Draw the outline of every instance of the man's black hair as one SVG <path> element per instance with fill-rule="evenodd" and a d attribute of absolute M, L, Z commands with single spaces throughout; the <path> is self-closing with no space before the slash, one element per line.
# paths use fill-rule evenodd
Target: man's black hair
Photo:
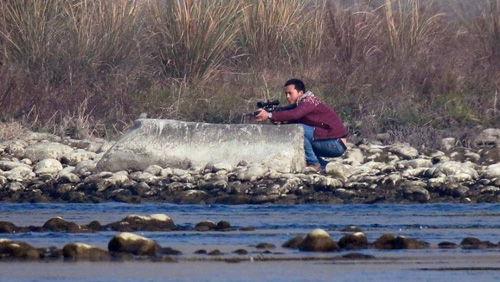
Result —
<path fill-rule="evenodd" d="M 294 78 L 289 80 L 285 83 L 284 87 L 291 85 L 294 85 L 296 90 L 299 91 L 306 92 L 305 84 L 301 81 L 301 80 Z"/>

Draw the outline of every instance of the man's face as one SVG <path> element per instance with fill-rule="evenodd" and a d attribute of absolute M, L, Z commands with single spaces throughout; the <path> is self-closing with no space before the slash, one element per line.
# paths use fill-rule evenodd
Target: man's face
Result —
<path fill-rule="evenodd" d="M 296 103 L 297 100 L 302 93 L 303 95 L 303 91 L 298 91 L 295 89 L 295 85 L 292 84 L 292 85 L 285 86 L 285 94 L 288 101 L 291 105 Z"/>

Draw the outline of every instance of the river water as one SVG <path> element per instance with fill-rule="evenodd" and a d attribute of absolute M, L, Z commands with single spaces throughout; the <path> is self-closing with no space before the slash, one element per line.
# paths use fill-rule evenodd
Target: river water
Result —
<path fill-rule="evenodd" d="M 64 281 L 224 281 L 359 281 L 430 281 L 435 279 L 465 281 L 494 281 L 500 279 L 500 248 L 477 250 L 452 249 L 446 250 L 437 248 L 438 243 L 445 241 L 459 243 L 464 237 L 474 237 L 497 244 L 500 240 L 500 204 L 491 204 L 347 205 L 240 205 L 236 206 L 216 205 L 128 204 L 113 203 L 99 204 L 20 204 L 0 203 L 0 221 L 8 221 L 20 226 L 41 226 L 50 218 L 60 216 L 69 221 L 85 225 L 96 219 L 102 224 L 118 221 L 131 214 L 146 215 L 160 213 L 169 215 L 177 225 L 194 227 L 196 223 L 205 220 L 217 221 L 226 220 L 238 231 L 222 232 L 172 231 L 168 232 L 138 232 L 138 234 L 154 240 L 164 247 L 171 247 L 182 252 L 177 263 L 137 262 L 48 262 L 25 263 L 21 262 L 0 263 L 0 281 L 27 281 L 53 280 Z M 327 230 L 334 240 L 338 240 L 345 234 L 340 230 L 352 224 L 362 229 L 371 243 L 385 233 L 405 236 L 430 242 L 430 248 L 422 250 L 363 250 L 358 252 L 375 256 L 369 260 L 351 260 L 339 259 L 349 251 L 325 254 L 307 253 L 280 248 L 284 242 L 298 234 L 304 235 L 313 229 L 320 228 Z M 23 241 L 37 247 L 56 246 L 60 248 L 71 242 L 83 242 L 106 249 L 108 243 L 116 232 L 109 231 L 87 234 L 41 233 L 0 234 L 0 238 Z M 241 248 L 248 250 L 247 260 L 239 263 L 229 263 L 218 261 L 207 255 L 195 255 L 194 251 L 201 249 L 210 251 L 217 249 L 223 252 L 222 258 L 238 256 L 231 252 Z M 269 255 L 254 247 L 260 243 L 269 243 L 277 246 Z M 240 231 L 239 227 L 255 227 L 254 231 Z"/>

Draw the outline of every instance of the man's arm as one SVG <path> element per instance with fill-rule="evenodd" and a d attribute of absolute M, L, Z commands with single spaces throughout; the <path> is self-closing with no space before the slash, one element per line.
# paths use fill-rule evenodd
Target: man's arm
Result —
<path fill-rule="evenodd" d="M 314 110 L 316 106 L 312 103 L 306 102 L 304 101 L 292 109 L 288 110 L 277 111 L 273 112 L 271 120 L 271 122 L 280 122 L 287 121 L 298 120 L 308 114 Z"/>

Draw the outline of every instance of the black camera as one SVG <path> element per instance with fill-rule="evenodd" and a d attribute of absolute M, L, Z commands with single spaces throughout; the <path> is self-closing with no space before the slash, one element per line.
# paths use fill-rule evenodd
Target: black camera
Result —
<path fill-rule="evenodd" d="M 256 107 L 260 109 L 263 109 L 268 112 L 272 112 L 276 110 L 278 105 L 280 104 L 279 100 L 269 101 L 269 100 L 265 102 L 263 101 L 257 102 Z M 245 116 L 255 116 L 260 112 L 258 111 L 253 111 L 255 112 L 247 113 L 246 112 Z"/>

